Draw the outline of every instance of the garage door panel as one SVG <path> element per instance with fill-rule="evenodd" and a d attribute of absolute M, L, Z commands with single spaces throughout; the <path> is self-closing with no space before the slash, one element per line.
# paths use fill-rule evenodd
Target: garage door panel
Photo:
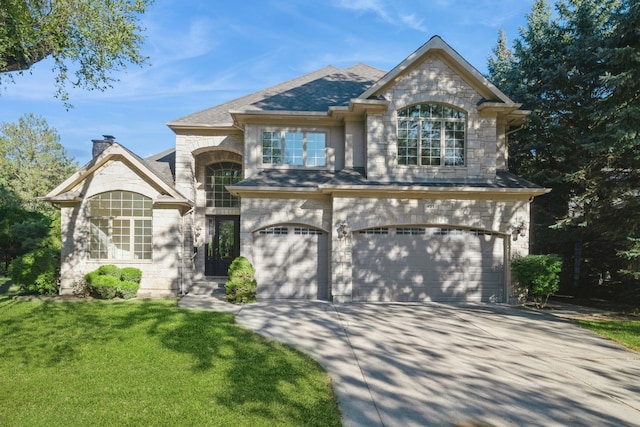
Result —
<path fill-rule="evenodd" d="M 273 229 L 265 231 L 254 233 L 254 244 L 253 248 L 258 286 L 257 294 L 259 299 L 281 299 L 285 298 L 306 299 L 328 299 L 328 246 L 326 233 L 314 229 L 302 228 L 291 226 L 276 227 L 280 233 L 272 233 Z"/>
<path fill-rule="evenodd" d="M 440 301 L 444 302 L 485 301 L 500 299 L 503 292 L 503 239 L 487 233 L 467 230 L 411 227 L 407 228 L 389 228 L 387 235 L 363 232 L 355 235 L 353 257 L 353 300 L 380 301 Z"/>

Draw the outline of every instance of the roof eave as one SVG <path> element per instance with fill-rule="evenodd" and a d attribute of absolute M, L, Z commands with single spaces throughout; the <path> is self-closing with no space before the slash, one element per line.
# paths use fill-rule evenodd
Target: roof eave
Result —
<path fill-rule="evenodd" d="M 378 92 L 391 83 L 397 78 L 404 73 L 429 54 L 438 53 L 451 60 L 461 74 L 463 76 L 474 83 L 473 86 L 481 87 L 486 94 L 491 94 L 486 98 L 493 98 L 498 101 L 508 104 L 513 104 L 512 100 L 495 86 L 474 67 L 448 44 L 438 36 L 433 36 L 430 40 L 395 67 L 363 93 L 359 98 L 367 99 L 375 96 Z"/>

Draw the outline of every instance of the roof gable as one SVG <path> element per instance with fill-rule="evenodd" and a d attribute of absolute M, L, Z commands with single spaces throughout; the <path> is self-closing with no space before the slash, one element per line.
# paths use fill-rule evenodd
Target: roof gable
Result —
<path fill-rule="evenodd" d="M 481 94 L 486 100 L 502 102 L 506 104 L 515 105 L 515 103 L 487 79 L 451 47 L 438 36 L 433 36 L 430 40 L 409 56 L 361 94 L 359 98 L 364 99 L 375 98 L 386 88 L 426 59 L 429 55 L 437 55 L 443 60 L 464 79 L 467 83 Z"/>
<path fill-rule="evenodd" d="M 166 181 L 167 177 L 163 176 L 150 167 L 149 164 L 115 141 L 99 155 L 97 156 L 84 166 L 79 169 L 72 175 L 41 199 L 45 201 L 55 202 L 70 201 L 75 200 L 82 196 L 70 194 L 74 188 L 86 180 L 93 176 L 111 160 L 118 159 L 124 163 L 138 175 L 142 177 L 159 192 L 163 195 L 163 202 L 167 202 L 172 199 L 175 203 L 186 204 L 191 203 L 170 184 Z"/>

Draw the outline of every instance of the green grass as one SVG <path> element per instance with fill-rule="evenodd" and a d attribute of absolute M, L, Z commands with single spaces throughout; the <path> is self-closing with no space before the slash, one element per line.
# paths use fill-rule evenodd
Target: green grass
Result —
<path fill-rule="evenodd" d="M 609 320 L 605 321 L 579 321 L 579 324 L 607 338 L 617 342 L 633 350 L 640 351 L 640 320 Z"/>
<path fill-rule="evenodd" d="M 0 425 L 25 426 L 253 426 L 341 426 L 340 416 L 328 375 L 310 358 L 285 346 L 266 340 L 234 323 L 234 316 L 224 313 L 190 311 L 179 308 L 174 301 L 131 300 L 127 301 L 68 301 L 15 298 L 0 295 Z"/>

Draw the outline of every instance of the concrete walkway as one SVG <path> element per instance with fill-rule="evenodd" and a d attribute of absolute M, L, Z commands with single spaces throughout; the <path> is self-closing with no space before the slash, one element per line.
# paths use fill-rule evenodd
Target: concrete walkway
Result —
<path fill-rule="evenodd" d="M 188 308 L 235 312 L 237 322 L 265 336 L 288 344 L 308 354 L 321 363 L 331 376 L 346 426 L 640 426 L 640 355 L 599 337 L 563 318 L 526 309 L 496 305 L 455 306 L 438 304 L 386 303 L 357 303 L 336 305 L 325 302 L 272 301 L 242 306 L 229 305 L 219 298 L 187 295 L 180 300 L 180 305 Z"/>

